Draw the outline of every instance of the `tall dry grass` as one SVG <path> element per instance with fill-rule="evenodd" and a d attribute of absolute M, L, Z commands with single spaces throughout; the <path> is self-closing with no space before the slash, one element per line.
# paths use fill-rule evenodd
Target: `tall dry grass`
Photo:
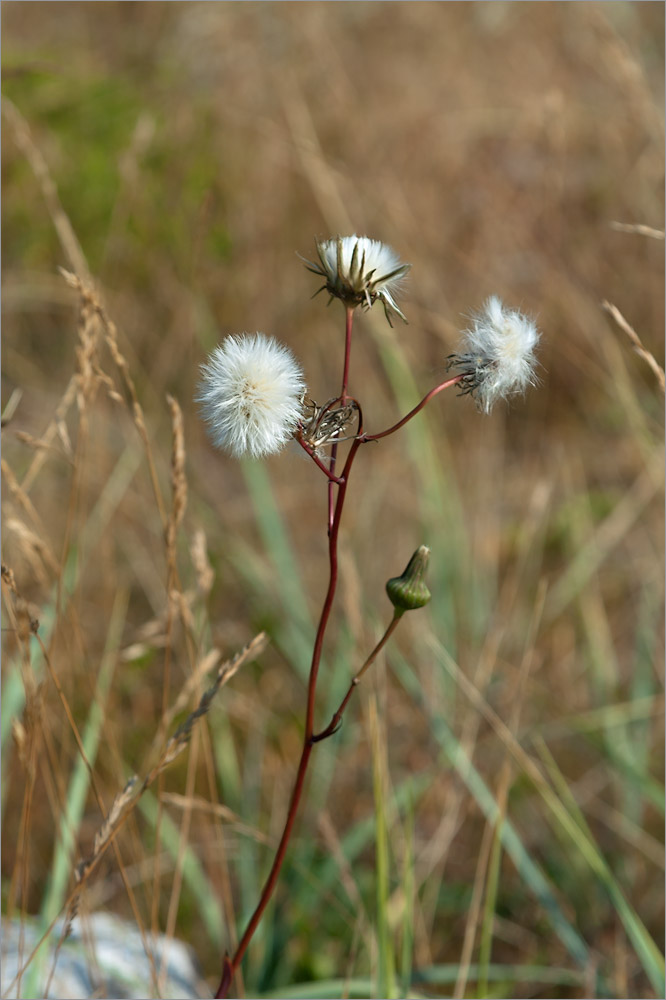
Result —
<path fill-rule="evenodd" d="M 4 4 L 3 146 L 3 513 L 3 913 L 49 926 L 75 897 L 80 915 L 103 908 L 193 942 L 211 984 L 255 901 L 283 820 L 301 739 L 304 680 L 323 585 L 325 500 L 307 463 L 288 453 L 262 464 L 239 464 L 211 452 L 192 403 L 199 362 L 224 333 L 262 330 L 287 342 L 303 362 L 314 398 L 326 400 L 339 379 L 341 315 L 325 308 L 295 253 L 311 254 L 313 236 L 355 231 L 386 240 L 413 266 L 403 303 L 410 325 L 390 330 L 373 312 L 358 322 L 350 389 L 362 399 L 369 432 L 392 423 L 439 375 L 468 314 L 492 292 L 536 315 L 543 335 L 541 387 L 511 407 L 483 418 L 466 399 L 439 399 L 415 424 L 359 459 L 342 540 L 343 586 L 323 669 L 320 718 L 326 720 L 385 623 L 383 586 L 421 541 L 432 547 L 431 606 L 399 633 L 338 734 L 320 752 L 282 885 L 244 966 L 248 996 L 303 987 L 304 995 L 658 996 L 663 925 L 663 399 L 657 370 L 663 363 L 663 6 L 645 3 L 418 3 Z M 136 802 L 117 798 L 135 773 L 143 780 L 226 661 L 264 630 L 270 645 L 219 692 L 182 752 Z M 74 874 L 115 808 L 121 821 L 80 888 Z"/>

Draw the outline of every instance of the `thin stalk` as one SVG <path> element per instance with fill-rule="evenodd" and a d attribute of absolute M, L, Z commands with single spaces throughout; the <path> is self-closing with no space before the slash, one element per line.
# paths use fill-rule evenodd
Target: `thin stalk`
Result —
<path fill-rule="evenodd" d="M 372 664 L 392 634 L 404 613 L 404 609 L 395 608 L 393 617 L 383 636 L 372 651 L 358 672 L 352 679 L 348 690 L 339 707 L 333 716 L 328 726 L 321 732 L 313 737 L 313 742 L 319 742 L 334 734 L 338 730 L 345 710 L 354 690 L 367 670 Z"/>
<path fill-rule="evenodd" d="M 360 406 L 358 431 L 349 451 L 341 476 L 336 476 L 337 443 L 333 445 L 330 463 L 328 469 L 305 443 L 299 440 L 300 444 L 328 477 L 329 582 L 316 633 L 309 675 L 303 746 L 283 832 L 270 870 L 257 905 L 233 956 L 224 955 L 221 981 L 215 996 L 217 1000 L 226 998 L 234 976 L 261 919 L 277 883 L 293 830 L 304 786 L 307 769 L 314 745 L 335 732 L 355 688 L 391 635 L 402 615 L 402 609 L 396 608 L 392 619 L 384 635 L 352 680 L 346 695 L 328 727 L 318 734 L 314 734 L 314 719 L 316 688 L 325 634 L 329 621 L 338 581 L 338 536 L 351 467 L 361 444 L 388 436 L 398 430 L 421 410 L 440 391 L 461 381 L 463 376 L 458 375 L 431 390 L 418 405 L 399 422 L 385 431 L 374 435 L 364 435 Z M 354 308 L 346 308 L 345 356 L 340 401 L 344 406 L 348 397 L 348 381 Z M 334 492 L 335 485 L 338 489 L 336 498 Z"/>
<path fill-rule="evenodd" d="M 232 959 L 226 954 L 224 958 L 222 979 L 215 995 L 216 998 L 226 998 L 233 977 L 254 934 L 277 882 L 291 835 L 300 800 L 309 759 L 313 746 L 312 742 L 306 742 L 303 747 L 284 830 L 268 877 L 265 884 L 258 904 L 239 943 Z"/>
<path fill-rule="evenodd" d="M 354 307 L 346 306 L 346 313 L 345 350 L 341 396 L 342 406 L 347 402 L 347 396 L 351 348 L 352 331 L 354 311 Z"/>
<path fill-rule="evenodd" d="M 364 433 L 363 438 L 364 442 L 371 441 L 376 441 L 388 436 L 400 429 L 423 409 L 432 398 L 445 389 L 462 381 L 465 375 L 459 374 L 444 382 L 432 389 L 409 413 L 393 426 L 382 432 L 370 435 Z"/>
<path fill-rule="evenodd" d="M 356 438 L 352 444 L 341 476 L 342 482 L 338 488 L 338 495 L 333 520 L 329 534 L 329 564 L 330 568 L 329 585 L 322 610 L 314 646 L 308 688 L 308 701 L 306 715 L 305 737 L 306 743 L 311 740 L 314 730 L 314 704 L 317 679 L 325 631 L 328 623 L 337 584 L 338 572 L 338 539 L 340 522 L 348 485 L 348 478 L 352 463 L 362 442 L 361 438 Z"/>
<path fill-rule="evenodd" d="M 284 860 L 296 817 L 303 789 L 307 769 L 313 746 L 315 695 L 324 637 L 334 600 L 338 577 L 338 535 L 351 466 L 361 444 L 361 438 L 357 438 L 352 444 L 341 476 L 332 524 L 329 533 L 329 584 L 320 617 L 315 640 L 308 684 L 308 693 L 303 747 L 285 824 L 273 863 L 254 912 L 232 958 L 224 957 L 222 977 L 215 996 L 217 1000 L 226 999 L 233 976 L 241 961 L 259 923 L 276 885 Z"/>
<path fill-rule="evenodd" d="M 354 312 L 354 307 L 346 306 L 345 343 L 345 351 L 342 382 L 340 397 L 340 402 L 344 406 L 347 400 L 348 383 L 352 333 Z M 334 496 L 333 489 L 338 446 L 336 442 L 332 447 L 329 471 L 330 471 L 328 491 L 328 529 L 330 534 L 332 528 L 334 513 Z"/>
<path fill-rule="evenodd" d="M 317 455 L 313 448 L 304 442 L 301 438 L 297 437 L 296 439 L 298 443 L 315 463 L 324 473 L 332 484 L 340 485 L 343 481 L 341 478 L 334 475 L 330 471 Z"/>

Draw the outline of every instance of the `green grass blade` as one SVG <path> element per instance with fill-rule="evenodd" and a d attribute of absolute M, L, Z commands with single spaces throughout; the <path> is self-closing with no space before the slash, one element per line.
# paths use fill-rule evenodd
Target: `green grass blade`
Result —
<path fill-rule="evenodd" d="M 182 865 L 183 883 L 196 899 L 198 912 L 211 941 L 218 950 L 228 942 L 225 921 L 216 894 L 212 891 L 210 881 L 200 862 L 196 852 L 191 845 L 187 845 L 182 855 Z M 152 792 L 148 791 L 139 800 L 138 807 L 151 827 L 155 829 L 159 818 L 161 842 L 174 861 L 178 862 L 181 848 L 180 841 L 181 834 L 179 827 L 165 810 L 158 811 L 158 803 Z"/>
<path fill-rule="evenodd" d="M 586 975 L 584 971 L 538 965 L 491 964 L 487 969 L 488 982 L 528 985 L 557 986 L 580 989 L 585 987 Z M 261 994 L 262 1000 L 337 1000 L 342 996 L 352 998 L 367 998 L 373 990 L 373 982 L 369 978 L 360 978 L 327 980 L 314 983 L 300 983 Z M 409 993 L 411 997 L 425 995 L 417 991 L 419 986 L 436 987 L 455 984 L 459 971 L 457 964 L 431 966 L 415 971 Z M 469 967 L 469 982 L 479 981 L 481 970 L 477 963 Z"/>
<path fill-rule="evenodd" d="M 453 597 L 466 575 L 466 568 L 470 563 L 466 556 L 468 549 L 467 529 L 446 439 L 438 433 L 437 444 L 431 431 L 427 409 L 407 424 L 402 432 L 406 436 L 407 448 L 418 484 L 414 491 L 420 507 L 422 523 L 428 534 L 427 544 L 432 548 L 436 548 L 439 556 L 434 571 L 432 591 L 438 595 L 439 615 L 453 648 L 455 649 L 456 621 Z M 402 414 L 408 412 L 425 394 L 420 392 L 395 331 L 388 331 L 378 315 L 369 318 L 375 342 L 385 371 Z"/>
<path fill-rule="evenodd" d="M 274 571 L 273 599 L 277 596 L 284 614 L 284 642 L 288 649 L 291 662 L 295 665 L 300 676 L 306 681 L 309 671 L 312 649 L 312 623 L 297 561 L 287 527 L 274 501 L 269 474 L 264 464 L 258 461 L 244 460 L 241 465 L 258 526 L 269 558 Z"/>
<path fill-rule="evenodd" d="M 79 828 L 81 823 L 90 786 L 90 772 L 82 757 L 77 756 L 70 779 L 63 811 L 58 826 L 52 863 L 41 904 L 39 918 L 40 934 L 44 934 L 61 911 L 65 903 L 67 887 L 72 873 L 72 862 Z M 101 660 L 94 697 L 81 738 L 87 761 L 93 768 L 103 728 L 106 701 L 110 690 L 127 608 L 127 594 L 117 595 L 111 615 L 105 648 Z M 22 995 L 29 997 L 38 995 L 39 985 L 43 980 L 45 954 L 44 947 L 49 938 L 45 938 L 26 972 L 22 985 Z"/>
<path fill-rule="evenodd" d="M 373 770 L 373 787 L 375 811 L 375 875 L 377 914 L 378 974 L 378 996 L 389 1000 L 397 995 L 394 962 L 389 922 L 388 909 L 390 886 L 390 867 L 387 822 L 387 804 L 385 796 L 386 781 L 385 766 L 385 746 L 381 737 L 375 699 L 370 702 L 371 710 L 370 714 Z"/>
<path fill-rule="evenodd" d="M 664 958 L 634 909 L 625 897 L 621 887 L 594 841 L 583 815 L 555 761 L 543 744 L 543 756 L 548 755 L 548 769 L 558 794 L 553 793 L 548 786 L 538 789 L 546 803 L 589 866 L 605 887 L 616 909 L 618 915 L 652 985 L 659 995 L 666 989 L 665 967 Z"/>
<path fill-rule="evenodd" d="M 444 718 L 424 696 L 422 687 L 411 667 L 393 648 L 389 653 L 389 658 L 397 677 L 415 701 L 429 718 L 431 730 L 446 757 L 465 783 L 488 821 L 495 824 L 501 816 L 492 793 L 462 747 Z M 506 820 L 502 826 L 501 835 L 503 845 L 524 882 L 543 907 L 554 930 L 571 956 L 582 966 L 587 966 L 589 961 L 589 950 L 583 938 L 566 917 L 549 883 L 539 867 L 532 859 L 510 821 Z"/>
<path fill-rule="evenodd" d="M 655 664 L 664 662 L 658 648 L 663 610 L 663 591 L 647 581 L 641 596 L 635 642 L 634 666 L 632 671 L 631 690 L 632 701 L 640 702 L 644 699 L 655 699 L 657 695 Z M 649 770 L 651 726 L 647 721 L 635 721 L 626 727 L 627 757 L 631 754 L 637 770 L 647 775 Z M 633 782 L 625 782 L 623 790 L 623 815 L 639 825 L 642 819 L 643 804 L 640 789 L 635 787 Z"/>
<path fill-rule="evenodd" d="M 482 997 L 487 995 L 488 989 L 490 961 L 492 953 L 492 945 L 494 921 L 499 886 L 500 866 L 502 854 L 502 845 L 501 830 L 505 817 L 501 817 L 493 833 L 493 840 L 487 875 L 485 896 L 481 927 L 479 953 L 479 993 Z"/>
<path fill-rule="evenodd" d="M 610 513 L 584 545 L 580 547 L 550 592 L 547 601 L 545 617 L 548 622 L 553 622 L 582 591 L 614 549 L 626 535 L 662 486 L 663 478 L 663 448 L 661 444 L 653 453 L 647 467 L 635 480 L 631 487 L 626 491 Z"/>
<path fill-rule="evenodd" d="M 402 989 L 402 996 L 408 995 L 412 978 L 413 964 L 414 922 L 414 888 L 415 884 L 414 869 L 414 810 L 413 803 L 409 802 L 405 828 L 405 838 L 402 884 L 404 901 L 404 909 L 402 925 L 402 941 L 400 961 L 400 974 Z"/>
<path fill-rule="evenodd" d="M 90 785 L 90 773 L 83 759 L 78 756 L 71 776 L 64 810 L 61 818 L 50 875 L 39 915 L 45 927 L 58 915 L 64 903 L 67 884 L 71 874 L 72 856 Z M 126 594 L 118 594 L 110 618 L 106 644 L 100 665 L 94 697 L 82 736 L 82 742 L 88 763 L 94 767 L 104 722 L 106 700 L 110 690 L 126 613 L 128 599 Z"/>

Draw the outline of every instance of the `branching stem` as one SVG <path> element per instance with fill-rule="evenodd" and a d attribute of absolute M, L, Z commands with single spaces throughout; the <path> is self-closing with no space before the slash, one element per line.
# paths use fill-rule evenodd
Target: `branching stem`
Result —
<path fill-rule="evenodd" d="M 336 732 L 354 690 L 394 631 L 403 614 L 401 609 L 396 608 L 392 619 L 383 636 L 352 680 L 346 694 L 328 726 L 315 736 L 314 723 L 316 688 L 325 634 L 329 621 L 338 582 L 338 537 L 351 468 L 361 444 L 379 440 L 397 431 L 421 411 L 430 400 L 442 390 L 460 382 L 463 376 L 458 375 L 435 387 L 400 421 L 381 433 L 370 435 L 364 434 L 362 410 L 358 405 L 358 430 L 351 446 L 341 475 L 336 477 L 337 443 L 333 444 L 329 468 L 322 462 L 311 447 L 298 437 L 299 443 L 328 478 L 328 491 L 329 582 L 316 633 L 309 675 L 303 746 L 283 832 L 270 870 L 257 905 L 233 956 L 224 955 L 222 976 L 216 995 L 216 1000 L 227 997 L 234 976 L 267 906 L 277 883 L 292 833 L 304 786 L 306 774 L 313 746 Z M 342 384 L 339 402 L 344 406 L 348 400 L 348 381 L 354 308 L 346 307 L 345 355 Z"/>
<path fill-rule="evenodd" d="M 348 690 L 339 707 L 333 716 L 328 726 L 321 732 L 312 737 L 312 742 L 320 742 L 337 732 L 340 726 L 344 712 L 354 690 L 367 670 L 372 664 L 392 634 L 404 613 L 403 609 L 396 608 L 392 619 L 381 639 L 372 651 L 358 672 L 352 679 Z"/>
<path fill-rule="evenodd" d="M 394 433 L 400 429 L 423 409 L 432 398 L 445 389 L 457 384 L 461 382 L 465 375 L 461 374 L 453 377 L 433 388 L 408 414 L 395 424 L 386 430 L 379 433 L 370 435 L 366 434 L 362 437 L 364 442 L 373 441 L 377 441 Z"/>
<path fill-rule="evenodd" d="M 325 634 L 334 600 L 338 577 L 338 535 L 347 489 L 350 470 L 363 438 L 362 415 L 359 407 L 359 420 L 358 435 L 351 445 L 341 477 L 335 477 L 337 445 L 333 445 L 330 469 L 322 468 L 328 475 L 329 529 L 329 582 L 316 634 L 309 676 L 303 747 L 284 828 L 273 863 L 254 912 L 232 958 L 225 954 L 221 980 L 216 995 L 216 1000 L 227 997 L 232 980 L 259 923 L 276 885 L 284 860 L 299 806 L 310 756 L 315 742 L 313 738 L 316 686 Z M 353 311 L 348 308 L 346 312 L 346 336 L 345 359 L 341 397 L 343 404 L 347 399 L 347 385 Z M 323 465 L 309 449 L 301 443 L 318 465 Z M 334 491 L 337 486 L 337 499 Z"/>
<path fill-rule="evenodd" d="M 327 477 L 331 484 L 335 484 L 339 485 L 343 482 L 342 478 L 334 476 L 317 455 L 314 449 L 309 445 L 300 437 L 296 437 L 297 442 Z"/>

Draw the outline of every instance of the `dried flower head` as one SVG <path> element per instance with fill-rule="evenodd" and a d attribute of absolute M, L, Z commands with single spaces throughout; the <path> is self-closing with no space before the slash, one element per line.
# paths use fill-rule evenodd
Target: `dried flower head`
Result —
<path fill-rule="evenodd" d="M 273 338 L 259 334 L 228 337 L 217 347 L 203 366 L 197 397 L 210 437 L 215 445 L 237 457 L 248 454 L 255 458 L 278 452 L 293 435 L 301 416 L 305 384 L 302 369 L 289 350 Z"/>
<path fill-rule="evenodd" d="M 402 263 L 397 255 L 391 248 L 377 240 L 354 235 L 315 242 L 320 263 L 306 262 L 307 269 L 327 279 L 321 290 L 326 289 L 332 297 L 338 297 L 347 305 L 354 307 L 361 305 L 368 308 L 380 298 L 390 325 L 390 311 L 394 312 L 406 321 L 393 296 L 411 265 Z"/>
<path fill-rule="evenodd" d="M 346 434 L 358 411 L 358 407 L 354 400 L 341 405 L 339 398 L 330 399 L 324 406 L 319 407 L 313 399 L 305 398 L 303 402 L 303 414 L 301 426 L 299 433 L 301 440 L 311 448 L 315 454 L 320 455 L 323 449 L 330 445 L 342 442 L 354 438 L 354 434 Z"/>
<path fill-rule="evenodd" d="M 498 297 L 494 296 L 487 300 L 481 311 L 474 316 L 472 327 L 463 332 L 463 350 L 450 356 L 448 366 L 461 368 L 463 377 L 461 387 L 462 394 L 475 394 L 480 408 L 489 413 L 495 401 L 524 391 L 529 384 L 535 384 L 535 351 L 540 335 L 533 321 L 519 311 L 505 308 Z"/>

